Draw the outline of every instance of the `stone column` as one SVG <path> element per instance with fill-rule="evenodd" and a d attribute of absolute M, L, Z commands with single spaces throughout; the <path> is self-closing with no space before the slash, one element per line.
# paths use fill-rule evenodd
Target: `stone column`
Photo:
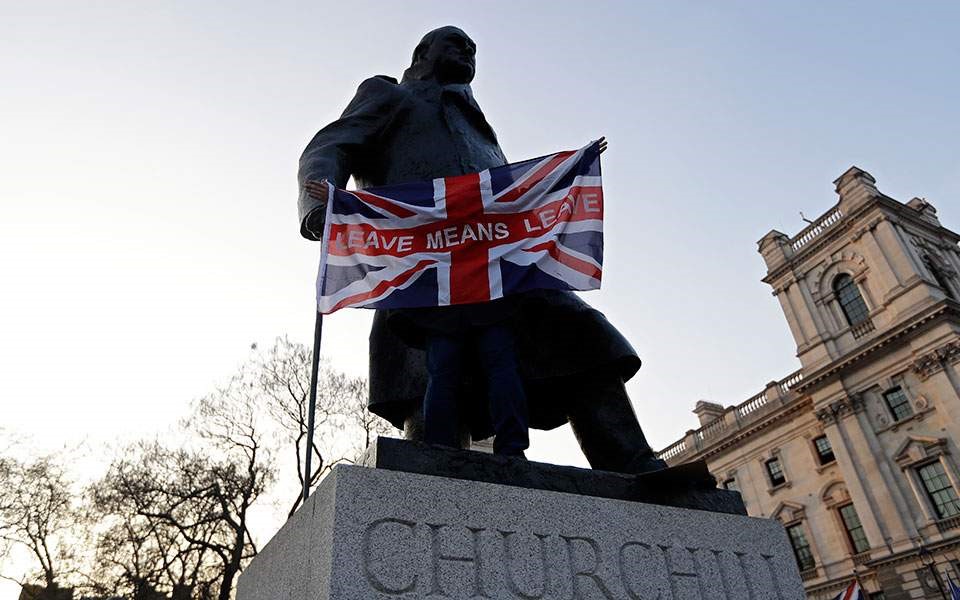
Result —
<path fill-rule="evenodd" d="M 889 253 L 892 268 L 899 282 L 907 282 L 912 278 L 917 277 L 920 270 L 914 259 L 912 250 L 889 220 L 885 219 L 878 224 L 876 232 L 878 243 L 889 249 L 898 249 L 899 253 Z"/>
<path fill-rule="evenodd" d="M 817 411 L 817 416 L 825 426 L 825 430 L 830 440 L 845 482 L 856 507 L 868 539 L 872 543 L 888 544 L 888 533 L 878 520 L 876 504 L 868 493 L 862 475 L 862 466 L 851 450 L 851 445 L 843 423 L 845 413 L 849 412 L 849 406 L 845 399 Z"/>
<path fill-rule="evenodd" d="M 774 296 L 778 299 L 792 334 L 798 347 L 805 345 L 807 342 L 807 338 L 803 328 L 800 324 L 798 316 L 795 312 L 787 292 L 787 286 L 774 290 Z"/>
<path fill-rule="evenodd" d="M 854 411 L 853 418 L 848 420 L 851 425 L 851 436 L 869 450 L 863 456 L 863 461 L 867 467 L 867 472 L 873 471 L 878 474 L 882 488 L 888 490 L 893 503 L 893 513 L 885 517 L 886 522 L 893 526 L 892 533 L 903 539 L 909 540 L 919 535 L 914 516 L 904 495 L 897 478 L 873 430 L 868 421 L 861 403 Z"/>
<path fill-rule="evenodd" d="M 850 326 L 845 316 L 842 311 L 836 293 L 831 289 L 829 293 L 825 296 L 823 300 L 836 324 L 835 333 L 845 329 Z"/>
<path fill-rule="evenodd" d="M 785 295 L 792 311 L 797 321 L 804 344 L 809 343 L 818 335 L 815 326 L 812 322 L 812 317 L 808 317 L 811 311 L 807 310 L 805 315 L 800 308 L 806 308 L 799 287 L 799 283 L 794 281 L 785 290 Z M 814 331 L 810 332 L 811 327 Z"/>
<path fill-rule="evenodd" d="M 864 250 L 870 260 L 871 265 L 875 267 L 879 273 L 880 277 L 888 282 L 887 291 L 900 286 L 903 282 L 893 268 L 892 263 L 887 253 L 882 245 L 878 241 L 873 229 L 875 225 L 866 230 L 862 237 Z"/>
<path fill-rule="evenodd" d="M 949 249 L 942 250 L 942 254 L 955 271 L 960 272 L 960 252 L 958 252 L 955 246 L 951 246 Z M 956 279 L 953 281 L 956 282 Z"/>
<path fill-rule="evenodd" d="M 937 410 L 944 410 L 946 419 L 953 431 L 953 439 L 957 439 L 956 436 L 960 422 L 960 414 L 958 414 L 957 409 L 960 405 L 960 374 L 958 374 L 957 365 L 946 362 L 942 368 L 943 375 L 953 392 L 954 396 L 952 399 L 944 398 L 938 394 L 935 400 L 937 404 Z"/>
<path fill-rule="evenodd" d="M 925 267 L 922 259 L 915 246 L 911 242 L 909 233 L 906 230 L 900 223 L 893 221 L 891 225 L 906 251 L 907 256 L 911 259 L 915 269 L 915 273 L 918 275 L 925 272 Z"/>
<path fill-rule="evenodd" d="M 943 413 L 942 421 L 944 426 L 951 431 L 951 438 L 956 440 L 960 433 L 960 373 L 958 373 L 957 365 L 952 363 L 950 355 L 953 351 L 951 344 L 947 344 L 918 358 L 913 364 L 913 369 L 918 375 L 920 379 L 922 392 L 929 402 L 934 403 L 937 411 Z"/>
<path fill-rule="evenodd" d="M 879 290 L 872 290 L 870 285 L 867 285 L 868 276 L 866 272 L 862 272 L 854 276 L 854 280 L 858 287 L 862 297 L 867 307 L 871 318 L 873 314 L 882 303 L 878 302 L 874 292 Z"/>
<path fill-rule="evenodd" d="M 799 291 L 802 299 L 808 311 L 811 315 L 812 319 L 817 330 L 817 337 L 820 338 L 829 331 L 817 304 L 813 301 L 809 288 L 805 279 L 798 281 Z"/>

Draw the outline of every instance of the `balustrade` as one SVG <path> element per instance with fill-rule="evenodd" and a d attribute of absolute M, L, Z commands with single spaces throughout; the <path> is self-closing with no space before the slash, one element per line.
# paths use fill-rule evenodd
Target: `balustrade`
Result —
<path fill-rule="evenodd" d="M 722 416 L 692 432 L 688 432 L 687 436 L 664 449 L 658 453 L 658 457 L 669 461 L 685 454 L 702 448 L 701 442 L 711 438 L 718 437 L 729 431 L 738 429 L 744 423 L 754 420 L 770 402 L 766 390 L 755 395 L 732 409 L 734 419 L 727 419 Z M 786 396 L 789 391 L 803 381 L 803 373 L 798 370 L 778 382 L 777 385 L 782 395 Z M 688 439 L 692 445 L 688 445 Z"/>
<path fill-rule="evenodd" d="M 686 450 L 685 440 L 680 440 L 658 453 L 659 458 L 669 461 L 671 459 L 677 456 L 684 454 Z"/>
<path fill-rule="evenodd" d="M 761 408 L 768 403 L 768 399 L 765 391 L 754 396 L 736 408 L 738 415 L 741 419 Z"/>
<path fill-rule="evenodd" d="M 875 330 L 875 326 L 870 319 L 868 319 L 858 324 L 853 326 L 852 326 L 850 330 L 853 335 L 854 339 L 859 339 L 865 336 L 866 334 Z"/>
<path fill-rule="evenodd" d="M 942 520 L 936 521 L 936 525 L 938 529 L 941 533 L 946 533 L 956 528 L 960 527 L 960 516 L 955 516 Z"/>
<path fill-rule="evenodd" d="M 803 230 L 790 240 L 791 247 L 795 252 L 804 246 L 817 237 L 824 231 L 842 219 L 843 215 L 839 208 L 837 207 L 822 216 Z"/>

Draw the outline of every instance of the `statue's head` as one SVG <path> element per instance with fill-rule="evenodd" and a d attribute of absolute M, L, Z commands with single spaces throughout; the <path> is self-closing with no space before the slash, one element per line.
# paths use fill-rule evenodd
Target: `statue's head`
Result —
<path fill-rule="evenodd" d="M 453 26 L 445 26 L 429 32 L 422 39 L 414 51 L 411 66 L 405 71 L 403 79 L 434 80 L 441 84 L 471 82 L 475 73 L 475 62 L 476 44 L 460 29 Z"/>

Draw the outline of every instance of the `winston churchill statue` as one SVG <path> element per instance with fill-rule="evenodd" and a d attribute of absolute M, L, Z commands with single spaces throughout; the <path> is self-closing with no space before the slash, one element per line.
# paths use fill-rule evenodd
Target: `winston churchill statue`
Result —
<path fill-rule="evenodd" d="M 528 400 L 530 426 L 548 430 L 569 422 L 592 468 L 631 473 L 649 472 L 666 466 L 650 449 L 632 408 L 624 384 L 639 370 L 641 361 L 627 340 L 597 311 L 569 291 L 537 291 L 485 304 L 465 305 L 439 313 L 434 309 L 377 310 L 370 335 L 370 410 L 403 430 L 408 438 L 422 439 L 422 404 L 428 379 L 420 334 L 425 327 L 455 330 L 464 324 L 505 320 L 513 330 L 518 365 Z M 301 234 L 309 239 L 321 239 L 325 197 L 318 189 L 324 179 L 343 189 L 352 175 L 359 189 L 478 172 L 507 162 L 496 135 L 474 97 L 470 84 L 475 74 L 476 45 L 461 29 L 449 26 L 430 31 L 415 48 L 412 63 L 399 82 L 385 75 L 365 79 L 340 118 L 319 131 L 305 149 L 299 165 L 299 211 Z M 468 369 L 459 386 L 460 426 L 464 441 L 488 437 L 492 431 L 482 380 Z"/>

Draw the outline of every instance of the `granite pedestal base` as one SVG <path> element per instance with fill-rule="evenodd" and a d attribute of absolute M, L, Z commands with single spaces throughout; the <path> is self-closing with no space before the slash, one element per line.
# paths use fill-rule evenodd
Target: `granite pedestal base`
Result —
<path fill-rule="evenodd" d="M 802 600 L 805 596 L 792 552 L 783 528 L 776 521 L 609 498 L 359 466 L 337 466 L 303 507 L 284 526 L 244 571 L 238 583 L 238 600 L 476 599 L 737 600 Z"/>

